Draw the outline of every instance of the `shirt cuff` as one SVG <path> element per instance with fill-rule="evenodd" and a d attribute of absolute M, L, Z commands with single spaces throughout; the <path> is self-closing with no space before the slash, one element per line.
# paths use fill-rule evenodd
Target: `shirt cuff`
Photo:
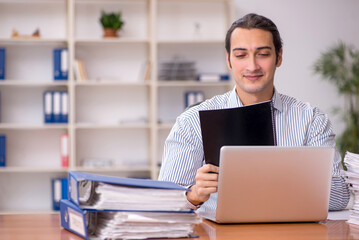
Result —
<path fill-rule="evenodd" d="M 196 210 L 201 207 L 203 203 L 202 203 L 198 205 L 194 205 L 188 200 L 187 195 L 187 191 L 185 191 L 184 194 L 186 198 L 186 201 L 185 208 L 189 209 Z M 187 187 L 188 189 L 193 185 L 191 185 Z"/>

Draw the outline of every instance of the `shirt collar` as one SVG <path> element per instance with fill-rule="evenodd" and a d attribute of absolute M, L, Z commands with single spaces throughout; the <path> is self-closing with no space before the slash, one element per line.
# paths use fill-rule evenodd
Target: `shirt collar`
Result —
<path fill-rule="evenodd" d="M 229 99 L 227 103 L 226 108 L 231 108 L 242 107 L 243 105 L 236 92 L 236 87 L 234 87 L 230 94 Z M 278 110 L 278 111 L 282 111 L 282 101 L 279 92 L 274 87 L 274 93 L 272 99 L 274 108 Z"/>

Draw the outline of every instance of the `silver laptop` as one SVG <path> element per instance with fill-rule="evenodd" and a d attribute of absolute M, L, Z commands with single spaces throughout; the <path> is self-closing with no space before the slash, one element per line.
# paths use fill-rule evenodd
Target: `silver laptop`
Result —
<path fill-rule="evenodd" d="M 266 222 L 313 222 L 326 220 L 328 212 L 329 199 L 334 153 L 334 148 L 326 147 L 289 147 L 267 146 L 254 147 L 242 146 L 225 146 L 221 148 L 217 208 L 215 213 L 201 213 L 202 217 L 209 219 L 218 223 L 243 223 Z"/>

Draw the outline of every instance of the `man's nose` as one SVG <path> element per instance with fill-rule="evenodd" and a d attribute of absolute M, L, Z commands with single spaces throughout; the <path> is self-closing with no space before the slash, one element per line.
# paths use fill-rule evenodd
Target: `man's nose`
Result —
<path fill-rule="evenodd" d="M 252 72 L 258 70 L 259 68 L 259 66 L 255 57 L 256 56 L 252 56 L 248 58 L 247 70 Z"/>

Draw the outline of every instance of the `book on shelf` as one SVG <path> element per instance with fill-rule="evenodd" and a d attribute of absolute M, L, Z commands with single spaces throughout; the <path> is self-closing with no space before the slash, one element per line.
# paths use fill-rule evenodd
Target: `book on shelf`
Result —
<path fill-rule="evenodd" d="M 68 50 L 67 48 L 57 48 L 53 50 L 53 74 L 54 80 L 68 80 L 69 61 Z"/>
<path fill-rule="evenodd" d="M 6 61 L 6 49 L 4 48 L 0 48 L 0 80 L 4 80 L 5 78 Z"/>
<path fill-rule="evenodd" d="M 228 81 L 230 79 L 229 74 L 210 73 L 209 73 L 202 73 L 197 76 L 197 80 L 201 82 L 213 82 Z"/>
<path fill-rule="evenodd" d="M 68 167 L 69 165 L 69 137 L 67 133 L 63 133 L 65 134 L 61 134 L 60 139 L 60 150 L 61 166 L 64 167 Z"/>
<path fill-rule="evenodd" d="M 0 167 L 5 167 L 6 165 L 6 135 L 2 134 L 0 136 Z"/>
<path fill-rule="evenodd" d="M 68 103 L 69 105 L 68 96 L 68 92 L 66 91 L 45 91 L 43 95 L 43 105 L 44 123 L 68 123 Z"/>
<path fill-rule="evenodd" d="M 208 163 L 219 166 L 220 147 L 227 145 L 245 145 L 249 146 L 258 145 L 276 145 L 276 134 L 273 107 L 272 101 L 269 101 L 235 108 L 199 111 L 205 161 Z"/>
<path fill-rule="evenodd" d="M 52 197 L 52 209 L 55 211 L 59 211 L 60 209 L 60 200 L 63 199 L 67 199 L 68 197 L 68 190 L 67 186 L 68 186 L 67 178 L 53 178 L 52 180 L 51 178 L 51 183 L 52 189 L 51 187 Z"/>
<path fill-rule="evenodd" d="M 142 179 L 113 177 L 87 173 L 70 171 L 68 177 L 69 200 L 61 200 L 60 206 L 61 216 L 61 224 L 64 228 L 73 232 L 87 239 L 95 238 L 106 239 L 122 239 L 173 238 L 188 237 L 192 236 L 194 225 L 202 221 L 195 212 L 185 207 L 187 201 L 184 193 L 189 190 L 174 183 Z"/>
<path fill-rule="evenodd" d="M 352 205 L 352 209 L 350 209 L 350 213 L 348 221 L 350 223 L 359 225 L 359 154 L 346 151 L 344 158 L 344 163 L 347 168 L 347 171 L 342 170 L 342 174 L 346 177 L 345 179 L 348 184 L 351 191 L 354 195 L 354 204 Z"/>
<path fill-rule="evenodd" d="M 144 61 L 141 65 L 139 73 L 139 81 L 146 81 L 150 79 L 151 67 L 151 62 L 149 60 L 145 60 L 147 61 Z"/>
<path fill-rule="evenodd" d="M 79 82 L 85 82 L 89 79 L 88 78 L 84 63 L 82 60 L 76 59 L 74 63 L 74 67 L 75 79 Z"/>

